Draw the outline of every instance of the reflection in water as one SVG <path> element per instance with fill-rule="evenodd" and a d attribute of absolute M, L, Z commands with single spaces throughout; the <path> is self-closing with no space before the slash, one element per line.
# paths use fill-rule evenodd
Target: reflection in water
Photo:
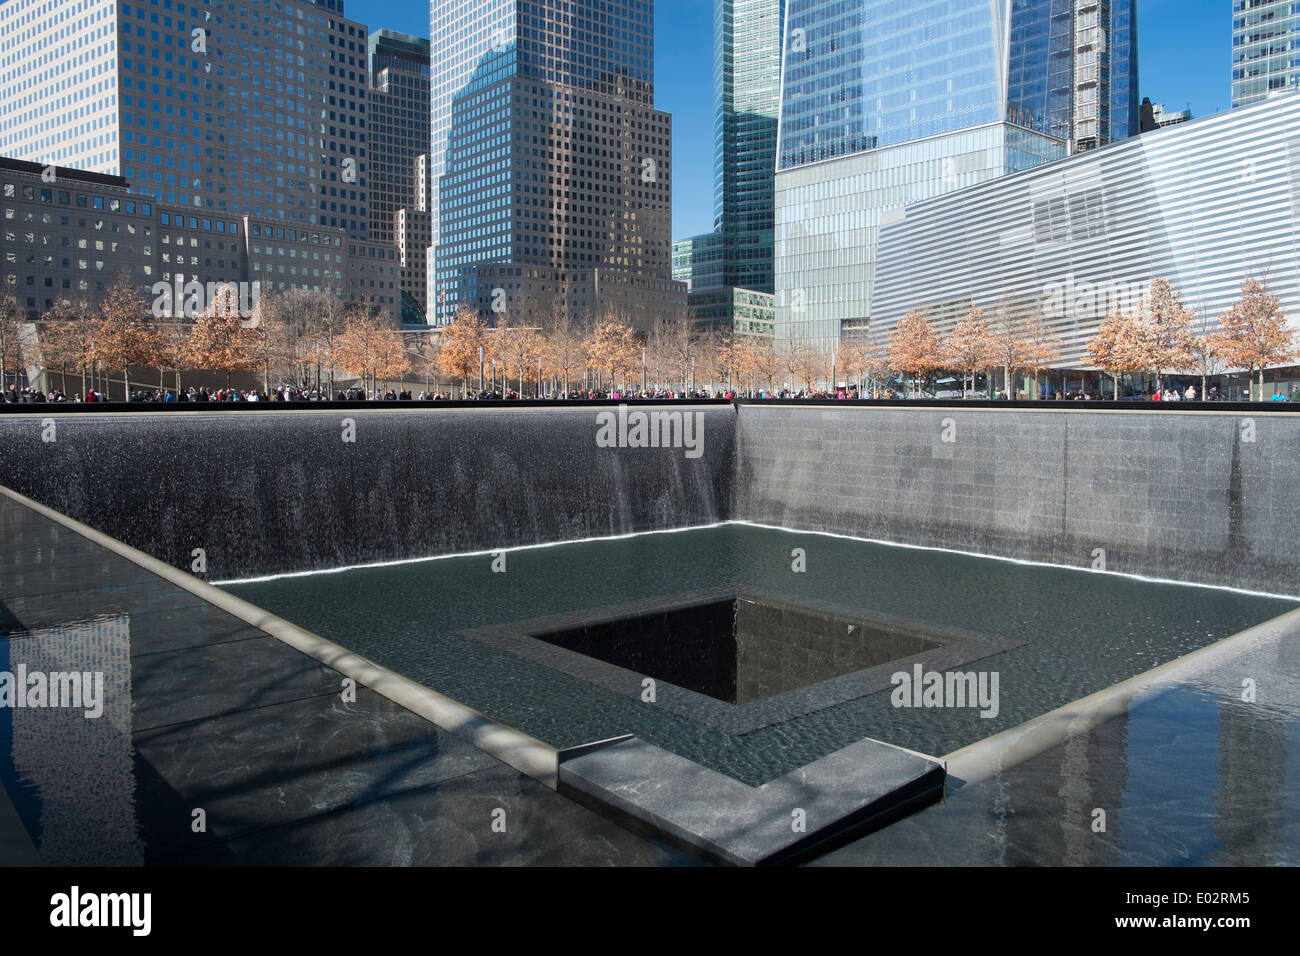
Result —
<path fill-rule="evenodd" d="M 145 851 L 136 831 L 135 784 L 131 738 L 131 665 L 129 620 L 126 614 L 32 630 L 0 642 L 0 670 L 13 673 L 24 664 L 28 673 L 87 672 L 103 675 L 103 713 L 97 718 L 87 717 L 83 707 L 0 708 L 0 743 L 7 759 L 0 762 L 0 775 L 44 862 L 62 865 L 142 865 Z"/>

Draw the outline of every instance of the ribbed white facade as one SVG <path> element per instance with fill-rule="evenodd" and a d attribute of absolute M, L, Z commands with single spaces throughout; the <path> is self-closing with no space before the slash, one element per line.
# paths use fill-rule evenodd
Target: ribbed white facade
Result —
<path fill-rule="evenodd" d="M 896 210 L 882 218 L 870 312 L 872 338 L 883 339 L 910 308 L 922 309 L 945 332 L 974 304 L 990 314 L 1004 306 L 1015 314 L 1039 316 L 1063 344 L 1060 368 L 1087 368 L 1086 346 L 1116 299 L 1130 309 L 1154 276 L 1173 282 L 1206 330 L 1217 329 L 1217 316 L 1237 299 L 1244 277 L 1266 277 L 1270 291 L 1280 296 L 1290 322 L 1300 329 L 1300 227 L 1300 94 L 1158 130 L 1093 151 Z"/>

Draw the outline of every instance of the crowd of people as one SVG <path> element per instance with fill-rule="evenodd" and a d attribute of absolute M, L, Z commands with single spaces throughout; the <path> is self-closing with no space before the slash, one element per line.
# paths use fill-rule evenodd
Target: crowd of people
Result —
<path fill-rule="evenodd" d="M 217 388 L 193 387 L 184 390 L 154 389 L 132 390 L 129 400 L 134 403 L 286 403 L 331 401 L 330 390 L 286 385 L 265 392 L 260 389 Z M 649 387 L 645 389 L 593 388 L 550 391 L 542 397 L 547 400 L 665 400 L 732 399 L 740 396 L 735 390 L 724 388 L 673 389 Z M 834 390 L 802 389 L 757 390 L 746 397 L 785 400 L 857 400 L 861 397 L 880 400 L 908 400 L 909 394 L 889 388 L 874 389 L 861 396 L 855 387 Z M 459 398 L 456 394 L 436 389 L 413 392 L 408 389 L 377 389 L 370 391 L 355 385 L 334 392 L 332 400 L 340 402 L 379 401 L 447 401 Z M 57 389 L 49 392 L 11 385 L 0 394 L 2 404 L 121 402 L 120 397 L 112 399 L 90 387 L 84 397 L 79 393 L 69 396 Z M 1132 393 L 1125 400 L 1146 400 L 1162 402 L 1224 401 L 1217 386 L 1211 386 L 1202 397 L 1194 383 L 1183 388 L 1173 384 L 1148 394 Z M 1056 391 L 1047 398 L 1058 401 L 1108 401 L 1111 395 L 1082 389 Z M 531 398 L 513 389 L 486 388 L 471 396 L 475 401 L 515 401 Z M 1300 402 L 1300 386 L 1291 386 L 1288 393 L 1278 386 L 1270 399 L 1274 402 Z M 998 387 L 990 398 L 1003 402 L 1015 397 Z M 984 399 L 982 391 L 969 397 Z"/>

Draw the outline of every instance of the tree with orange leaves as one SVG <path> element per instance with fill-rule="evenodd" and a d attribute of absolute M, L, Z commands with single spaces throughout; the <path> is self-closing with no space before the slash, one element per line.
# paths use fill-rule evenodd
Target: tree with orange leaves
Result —
<path fill-rule="evenodd" d="M 1096 367 L 1112 377 L 1114 389 L 1114 399 L 1118 400 L 1118 380 L 1121 374 L 1136 371 L 1143 368 L 1145 364 L 1139 340 L 1139 333 L 1131 316 L 1123 312 L 1117 301 L 1087 346 L 1087 354 Z"/>
<path fill-rule="evenodd" d="M 582 329 L 575 321 L 562 296 L 556 295 L 553 299 L 544 333 L 543 356 L 547 365 L 562 378 L 564 390 L 567 396 L 573 378 L 587 363 Z"/>
<path fill-rule="evenodd" d="M 525 394 L 525 379 L 535 375 L 539 360 L 542 356 L 543 343 L 537 329 L 527 325 L 522 320 L 512 324 L 508 320 L 501 323 L 494 335 L 497 355 L 503 365 L 503 380 L 508 380 L 512 372 L 518 381 L 520 397 Z"/>
<path fill-rule="evenodd" d="M 1190 336 L 1188 344 L 1189 368 L 1199 374 L 1202 378 L 1201 399 L 1206 399 L 1209 377 L 1219 374 L 1225 370 L 1227 365 L 1226 356 L 1231 347 L 1221 332 L 1212 332 L 1203 327 L 1206 323 L 1203 318 L 1202 328 Z"/>
<path fill-rule="evenodd" d="M 153 365 L 157 344 L 155 327 L 149 305 L 139 288 L 127 274 L 123 273 L 100 302 L 95 341 L 96 356 L 109 368 L 121 368 L 123 372 L 123 399 L 129 401 L 128 369 L 130 365 Z M 234 320 L 238 323 L 237 312 Z"/>
<path fill-rule="evenodd" d="M 17 282 L 14 276 L 6 276 L 0 290 L 0 392 L 4 391 L 9 373 L 18 370 L 24 361 L 21 343 L 20 320 L 25 314 L 19 303 Z"/>
<path fill-rule="evenodd" d="M 986 367 L 996 360 L 995 347 L 987 324 L 984 319 L 984 309 L 972 306 L 965 317 L 957 323 L 945 342 L 944 361 L 955 369 L 961 370 L 963 399 L 968 395 L 967 383 L 968 379 L 974 389 L 976 371 Z"/>
<path fill-rule="evenodd" d="M 1137 347 L 1143 370 L 1154 371 L 1158 391 L 1162 386 L 1163 373 L 1167 370 L 1186 368 L 1190 361 L 1188 346 L 1191 335 L 1192 311 L 1184 305 L 1181 295 L 1168 280 L 1156 276 L 1152 281 L 1133 320 Z"/>
<path fill-rule="evenodd" d="M 1250 395 L 1253 401 L 1254 389 L 1254 374 L 1258 369 L 1259 400 L 1264 401 L 1264 368 L 1292 360 L 1296 356 L 1294 332 L 1286 328 L 1285 313 L 1280 306 L 1280 298 L 1269 293 L 1265 281 L 1248 277 L 1242 284 L 1240 299 L 1222 313 L 1219 320 L 1223 330 L 1221 341 L 1227 361 L 1233 365 L 1247 370 L 1251 380 Z"/>
<path fill-rule="evenodd" d="M 254 341 L 240 314 L 236 286 L 223 285 L 216 288 L 213 298 L 200 316 L 196 317 L 189 341 L 189 354 L 193 367 L 225 373 L 227 389 L 233 372 L 252 371 L 258 368 L 259 362 L 254 350 Z"/>
<path fill-rule="evenodd" d="M 44 314 L 39 337 L 39 347 L 42 366 L 47 370 L 53 368 L 59 371 L 63 380 L 62 389 L 67 392 L 67 376 L 69 371 L 79 371 L 82 380 L 81 395 L 86 393 L 86 371 L 93 365 L 95 328 L 90 305 L 84 299 L 75 304 L 61 300 Z"/>
<path fill-rule="evenodd" d="M 889 359 L 891 366 L 904 372 L 913 378 L 913 396 L 919 396 L 921 379 L 943 366 L 944 362 L 943 341 L 922 312 L 913 309 L 900 319 L 889 342 Z"/>
<path fill-rule="evenodd" d="M 1024 322 L 1022 335 L 1025 346 L 1024 368 L 1035 375 L 1034 398 L 1039 396 L 1036 379 L 1038 374 L 1049 370 L 1053 365 L 1061 360 L 1061 342 L 1039 317 L 1029 317 Z"/>
<path fill-rule="evenodd" d="M 438 361 L 444 373 L 462 381 L 462 394 L 467 396 L 471 376 L 480 369 L 480 349 L 486 346 L 486 327 L 477 311 L 467 305 L 462 305 L 457 310 L 451 323 L 444 327 L 441 334 Z"/>
<path fill-rule="evenodd" d="M 782 368 L 782 358 L 771 338 L 764 338 L 753 341 L 750 351 L 750 358 L 753 368 L 753 374 L 757 382 L 763 384 L 769 393 L 774 389 L 776 380 Z"/>
<path fill-rule="evenodd" d="M 639 365 L 640 350 L 633 329 L 608 312 L 596 325 L 590 336 L 584 344 L 593 368 L 609 373 L 609 385 L 612 390 L 620 372 L 626 377 L 631 370 Z"/>
<path fill-rule="evenodd" d="M 353 309 L 349 314 L 336 346 L 339 368 L 368 382 L 367 389 L 373 393 L 380 378 L 386 381 L 405 375 L 411 366 L 400 333 L 371 310 Z"/>
<path fill-rule="evenodd" d="M 834 354 L 834 363 L 836 367 L 844 372 L 846 379 L 850 378 L 860 385 L 867 373 L 868 358 L 867 353 L 860 342 L 852 338 L 845 337 L 841 341 Z M 837 383 L 832 382 L 832 388 Z"/>

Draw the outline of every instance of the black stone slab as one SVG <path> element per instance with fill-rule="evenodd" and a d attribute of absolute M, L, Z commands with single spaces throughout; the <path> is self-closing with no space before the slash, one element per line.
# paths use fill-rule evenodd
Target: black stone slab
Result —
<path fill-rule="evenodd" d="M 345 702 L 337 695 L 290 702 L 139 732 L 132 738 L 136 755 L 137 801 L 149 862 L 287 823 L 500 765 L 492 756 L 369 690 L 360 687 L 355 702 Z M 195 808 L 203 809 L 206 826 L 196 833 L 192 823 Z"/>
<path fill-rule="evenodd" d="M 945 772 L 938 762 L 869 739 L 861 741 L 756 788 L 747 785 L 633 737 L 560 758 L 558 790 L 632 825 L 692 850 L 707 859 L 738 865 L 769 865 L 797 862 L 886 824 L 942 798 Z"/>
<path fill-rule="evenodd" d="M 355 806 L 337 808 L 226 843 L 172 857 L 175 865 L 311 866 L 431 866 L 454 865 L 515 866 L 690 865 L 696 861 L 680 850 L 638 837 L 605 818 L 505 766 L 499 765 L 430 786 L 406 791 Z"/>
<path fill-rule="evenodd" d="M 342 693 L 343 676 L 270 636 L 249 639 L 136 658 L 132 660 L 133 727 L 137 731 L 312 697 Z"/>

